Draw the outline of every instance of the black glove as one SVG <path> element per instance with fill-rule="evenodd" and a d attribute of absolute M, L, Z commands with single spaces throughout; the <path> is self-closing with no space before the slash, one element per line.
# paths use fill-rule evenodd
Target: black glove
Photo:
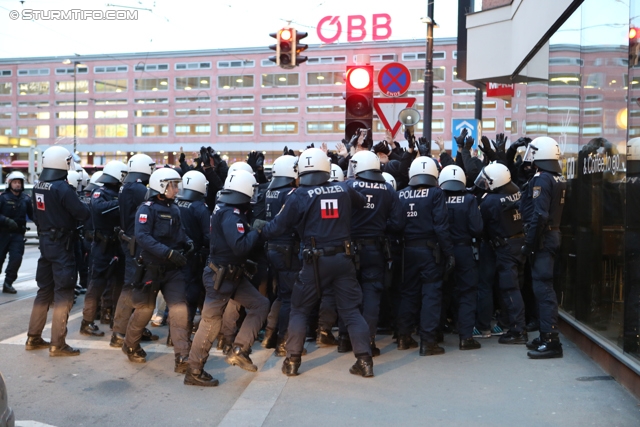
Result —
<path fill-rule="evenodd" d="M 286 145 L 283 150 L 283 155 L 290 155 L 295 156 L 295 154 L 293 150 L 288 148 Z"/>
<path fill-rule="evenodd" d="M 184 153 L 182 153 L 184 152 L 180 153 L 179 162 L 180 163 L 184 162 L 186 157 Z"/>
<path fill-rule="evenodd" d="M 257 169 L 257 159 L 258 153 L 255 151 L 251 151 L 248 156 L 247 159 L 247 164 L 249 164 L 254 171 L 254 173 Z"/>
<path fill-rule="evenodd" d="M 420 155 L 423 156 L 430 156 L 431 154 L 431 144 L 427 141 L 426 137 L 419 137 L 418 140 L 418 150 Z"/>
<path fill-rule="evenodd" d="M 8 227 L 10 231 L 14 231 L 18 229 L 19 228 L 16 222 L 12 219 L 8 217 L 6 217 L 4 222 L 6 227 Z"/>
<path fill-rule="evenodd" d="M 315 148 L 314 143 L 312 143 L 306 147 L 306 149 L 313 148 Z"/>
<path fill-rule="evenodd" d="M 255 166 L 254 171 L 260 171 L 264 170 L 264 163 L 265 157 L 263 153 L 262 152 L 258 152 L 255 164 L 256 164 L 256 168 Z"/>
<path fill-rule="evenodd" d="M 190 242 L 187 242 L 186 247 L 185 257 L 187 257 L 191 255 L 191 254 L 195 252 L 195 247 L 192 241 L 188 241 Z"/>
<path fill-rule="evenodd" d="M 505 152 L 506 146 L 508 139 L 503 133 L 500 133 L 496 135 L 496 145 L 495 143 L 496 152 Z"/>
<path fill-rule="evenodd" d="M 469 150 L 472 148 L 475 142 L 474 138 L 473 137 L 469 135 L 470 136 L 467 136 L 465 140 L 464 149 Z"/>
<path fill-rule="evenodd" d="M 447 257 L 447 259 L 444 276 L 445 280 L 449 278 L 450 275 L 453 271 L 455 267 L 455 256 L 451 255 Z"/>
<path fill-rule="evenodd" d="M 168 257 L 168 260 L 175 264 L 176 266 L 181 267 L 185 266 L 187 263 L 187 258 L 181 254 L 181 253 L 176 250 L 171 250 Z"/>
<path fill-rule="evenodd" d="M 253 223 L 252 228 L 258 231 L 261 231 L 268 222 L 264 220 L 256 219 Z"/>
<path fill-rule="evenodd" d="M 386 141 L 381 141 L 373 146 L 373 149 L 374 153 L 383 153 L 387 155 L 390 153 L 390 149 Z"/>
<path fill-rule="evenodd" d="M 530 244 L 526 243 L 521 247 L 521 254 L 526 257 L 530 257 L 534 252 L 533 248 Z"/>
<path fill-rule="evenodd" d="M 209 154 L 207 150 L 203 145 L 200 150 L 200 159 L 203 165 L 203 166 L 207 167 L 210 166 L 210 159 Z"/>
<path fill-rule="evenodd" d="M 212 156 L 214 163 L 213 165 L 215 169 L 216 168 L 224 161 L 218 153 L 216 153 Z"/>
<path fill-rule="evenodd" d="M 516 148 L 526 146 L 532 141 L 531 138 L 525 137 L 521 137 L 516 141 L 513 143 L 512 143 L 510 147 L 514 147 Z"/>
<path fill-rule="evenodd" d="M 468 133 L 468 129 L 464 128 L 459 136 L 455 138 L 456 143 L 460 149 L 464 146 L 466 137 Z"/>
<path fill-rule="evenodd" d="M 493 161 L 497 159 L 496 152 L 492 149 L 491 145 L 491 141 L 485 136 L 484 135 L 481 139 L 481 141 L 482 145 L 479 145 L 479 148 L 484 154 L 489 161 Z"/>
<path fill-rule="evenodd" d="M 358 134 L 359 133 L 357 133 L 353 135 L 350 140 L 347 144 L 345 144 L 348 150 L 351 147 L 357 148 Z"/>

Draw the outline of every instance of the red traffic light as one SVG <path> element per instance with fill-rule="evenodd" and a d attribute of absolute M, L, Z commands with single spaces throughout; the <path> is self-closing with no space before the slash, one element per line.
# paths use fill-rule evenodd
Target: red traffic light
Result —
<path fill-rule="evenodd" d="M 371 77 L 368 71 L 363 68 L 353 68 L 348 74 L 347 78 L 350 85 L 354 88 L 359 90 L 364 89 L 370 85 L 371 81 Z"/>
<path fill-rule="evenodd" d="M 290 30 L 288 29 L 284 29 L 281 31 L 280 38 L 281 40 L 290 41 L 292 37 L 292 34 Z"/>
<path fill-rule="evenodd" d="M 629 39 L 635 39 L 639 37 L 640 35 L 640 29 L 632 27 L 631 27 L 629 31 Z"/>

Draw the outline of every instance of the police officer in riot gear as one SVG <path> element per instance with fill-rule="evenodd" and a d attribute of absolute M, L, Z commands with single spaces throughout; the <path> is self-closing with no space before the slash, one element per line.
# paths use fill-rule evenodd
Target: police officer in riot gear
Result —
<path fill-rule="evenodd" d="M 409 187 L 399 192 L 399 197 L 406 220 L 404 231 L 404 280 L 400 293 L 400 303 L 397 323 L 398 337 L 398 350 L 404 350 L 417 347 L 417 342 L 410 336 L 419 313 L 420 355 L 425 356 L 443 354 L 445 349 L 438 346 L 436 332 L 439 324 L 442 301 L 442 289 L 443 277 L 452 271 L 455 265 L 455 259 L 449 229 L 449 221 L 447 216 L 446 197 L 443 191 L 438 186 L 438 170 L 435 162 L 431 157 L 420 156 L 413 160 L 409 172 Z M 418 314 L 421 297 L 423 306 Z"/>
<path fill-rule="evenodd" d="M 7 267 L 5 271 L 5 278 L 2 292 L 13 294 L 18 293 L 12 285 L 18 275 L 18 271 L 21 265 L 24 252 L 24 236 L 26 229 L 26 217 L 33 218 L 33 209 L 31 200 L 29 196 L 23 192 L 25 179 L 24 175 L 20 172 L 15 171 L 8 174 L 6 180 L 7 188 L 0 196 L 0 270 L 8 253 L 9 259 Z"/>
<path fill-rule="evenodd" d="M 197 308 L 203 299 L 204 289 L 202 279 L 202 275 L 209 252 L 210 215 L 209 210 L 205 202 L 208 186 L 207 180 L 202 172 L 192 170 L 185 173 L 182 178 L 183 191 L 179 194 L 176 203 L 180 210 L 181 219 L 187 235 L 193 242 L 195 250 L 188 258 L 187 264 L 183 270 L 185 276 L 188 313 L 188 331 L 190 336 Z"/>
<path fill-rule="evenodd" d="M 370 151 L 359 151 L 350 159 L 356 180 L 348 181 L 348 185 L 365 197 L 366 201 L 364 208 L 354 211 L 352 221 L 352 238 L 355 244 L 355 265 L 363 294 L 362 311 L 369 328 L 371 350 L 373 356 L 380 355 L 380 350 L 376 347 L 375 342 L 383 283 L 385 266 L 391 261 L 391 254 L 389 244 L 385 236 L 385 231 L 389 228 L 397 231 L 403 228 L 405 220 L 398 196 L 391 184 L 387 184 L 380 168 L 380 162 L 377 155 Z"/>
<path fill-rule="evenodd" d="M 345 180 L 345 176 L 344 172 L 340 166 L 336 164 L 332 163 L 331 166 L 331 174 L 329 182 L 342 182 Z"/>
<path fill-rule="evenodd" d="M 122 285 L 115 282 L 122 280 L 124 271 L 124 262 L 122 250 L 119 244 L 115 229 L 119 224 L 119 204 L 118 199 L 119 189 L 127 173 L 127 166 L 122 162 L 115 160 L 107 163 L 104 168 L 103 173 L 97 181 L 104 185 L 95 190 L 90 197 L 90 205 L 94 229 L 94 240 L 92 244 L 92 263 L 90 271 L 91 278 L 88 291 L 84 301 L 83 318 L 79 331 L 83 335 L 100 337 L 105 335 L 94 323 L 101 296 L 105 294 L 101 309 L 111 317 L 114 301 L 113 294 L 120 294 L 113 289 L 121 289 Z"/>
<path fill-rule="evenodd" d="M 527 190 L 522 199 L 522 209 L 526 235 L 522 249 L 522 254 L 530 259 L 533 289 L 539 308 L 540 336 L 527 344 L 529 357 L 533 359 L 558 358 L 563 356 L 562 346 L 559 339 L 558 322 L 558 308 L 557 297 L 553 287 L 553 277 L 555 256 L 560 247 L 561 235 L 559 228 L 565 199 L 566 183 L 560 164 L 560 150 L 556 141 L 548 137 L 540 137 L 533 140 L 528 146 L 524 161 L 531 161 L 537 171 L 529 182 Z"/>
<path fill-rule="evenodd" d="M 73 303 L 73 295 L 76 276 L 76 267 L 73 242 L 78 221 L 86 220 L 90 214 L 88 209 L 78 198 L 74 190 L 66 180 L 72 157 L 68 150 L 59 146 L 53 146 L 44 151 L 42 158 L 43 171 L 40 176 L 40 182 L 35 185 L 33 193 L 34 211 L 34 221 L 38 228 L 41 255 L 38 261 L 36 280 L 39 288 L 33 305 L 26 344 L 26 350 L 50 347 L 50 357 L 79 355 L 81 351 L 71 348 L 65 341 L 69 311 Z M 49 306 L 53 306 L 53 314 L 51 336 L 51 344 L 43 340 L 41 335 L 45 325 Z"/>
<path fill-rule="evenodd" d="M 122 347 L 124 337 L 133 308 L 131 297 L 133 289 L 132 285 L 136 267 L 135 259 L 139 254 L 139 250 L 136 245 L 135 234 L 135 225 L 137 221 L 136 213 L 138 208 L 146 199 L 147 187 L 151 175 L 155 169 L 155 163 L 147 154 L 136 154 L 129 159 L 127 163 L 128 171 L 119 195 L 120 231 L 121 246 L 125 257 L 125 269 L 124 284 L 116 305 L 112 328 L 113 332 L 109 346 L 118 348 Z M 142 336 L 142 341 L 158 340 L 158 336 L 152 334 L 146 327 Z"/>
<path fill-rule="evenodd" d="M 85 256 L 84 243 L 83 245 L 84 237 L 82 234 L 84 229 L 84 223 L 80 223 L 77 227 L 78 232 L 73 244 L 74 248 L 74 254 L 76 261 L 76 266 L 79 282 L 74 289 L 74 304 L 78 295 L 86 293 L 87 289 L 88 275 L 89 267 L 87 264 L 87 257 Z M 67 174 L 67 181 L 74 189 L 79 199 L 88 207 L 90 205 L 83 200 L 82 185 L 83 178 L 81 169 L 79 169 L 76 164 L 76 170 L 69 170 Z"/>
<path fill-rule="evenodd" d="M 520 281 L 524 264 L 524 257 L 519 253 L 524 240 L 522 216 L 517 206 L 521 196 L 518 188 L 511 180 L 511 175 L 508 168 L 503 164 L 495 162 L 484 167 L 475 180 L 475 186 L 487 192 L 482 198 L 480 208 L 483 219 L 485 234 L 494 250 L 496 258 L 496 267 L 499 287 L 503 304 L 507 311 L 509 323 L 509 331 L 500 337 L 499 344 L 526 344 L 528 338 L 525 327 L 524 304 L 520 289 Z"/>
<path fill-rule="evenodd" d="M 477 299 L 478 277 L 477 259 L 474 250 L 474 244 L 481 236 L 483 229 L 482 217 L 475 197 L 466 191 L 466 176 L 461 167 L 454 165 L 449 165 L 442 170 L 439 176 L 439 186 L 445 193 L 448 212 L 449 227 L 455 260 L 455 267 L 451 279 L 454 283 L 454 298 L 457 304 L 457 328 L 460 340 L 459 346 L 460 350 L 468 350 L 480 348 L 481 344 L 472 337 L 475 320 Z"/>
<path fill-rule="evenodd" d="M 175 373 L 186 373 L 186 363 L 189 351 L 189 334 L 187 327 L 188 320 L 184 276 L 180 269 L 187 264 L 187 259 L 183 253 L 190 254 L 194 249 L 193 243 L 187 236 L 183 227 L 179 209 L 174 203 L 182 180 L 178 172 L 171 168 L 163 168 L 155 171 L 150 177 L 148 195 L 148 200 L 139 207 L 136 215 L 135 232 L 136 244 L 140 247 L 137 269 L 134 275 L 132 297 L 134 311 L 129 320 L 122 349 L 131 362 L 142 363 L 146 362 L 146 357 L 139 344 L 145 327 L 151 319 L 156 301 L 157 293 L 161 290 L 170 312 L 169 321 L 170 332 L 174 343 L 175 361 Z"/>
<path fill-rule="evenodd" d="M 282 367 L 283 373 L 289 376 L 296 376 L 301 363 L 307 318 L 314 305 L 326 290 L 333 290 L 339 315 L 347 327 L 357 361 L 350 369 L 350 374 L 373 377 L 373 362 L 371 354 L 369 328 L 359 309 L 362 299 L 362 291 L 357 281 L 354 265 L 352 261 L 351 234 L 352 210 L 364 208 L 366 199 L 345 182 L 330 183 L 331 166 L 326 154 L 318 148 L 309 148 L 300 155 L 299 164 L 300 187 L 290 195 L 281 212 L 263 228 L 263 237 L 269 241 L 289 231 L 294 226 L 298 231 L 304 248 L 303 252 L 304 264 L 292 291 L 292 303 L 286 347 L 287 355 Z"/>
<path fill-rule="evenodd" d="M 247 264 L 247 256 L 260 240 L 259 232 L 250 228 L 246 217 L 256 184 L 255 179 L 252 174 L 244 170 L 235 170 L 228 175 L 211 218 L 210 253 L 204 272 L 203 278 L 206 294 L 200 325 L 194 337 L 188 363 L 188 368 L 184 381 L 186 385 L 217 386 L 219 382 L 203 370 L 211 347 L 221 328 L 223 312 L 231 298 L 246 308 L 247 315 L 226 358 L 226 362 L 251 372 L 256 372 L 257 368 L 249 357 L 249 351 L 267 315 L 269 303 L 248 280 L 244 273 L 252 273 Z"/>

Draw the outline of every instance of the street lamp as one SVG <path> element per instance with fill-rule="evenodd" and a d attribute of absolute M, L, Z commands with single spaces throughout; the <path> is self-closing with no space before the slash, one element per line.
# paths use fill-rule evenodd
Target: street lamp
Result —
<path fill-rule="evenodd" d="M 79 61 L 73 61 L 74 66 L 74 70 L 73 74 L 74 78 L 74 97 L 73 102 L 74 100 L 73 109 L 73 153 L 74 161 L 76 161 L 77 135 L 77 125 L 76 121 L 77 111 L 77 83 L 76 85 L 77 79 L 77 69 L 80 65 L 84 67 L 86 66 Z M 72 61 L 68 59 L 63 61 L 63 64 L 68 65 L 72 63 Z"/>
<path fill-rule="evenodd" d="M 434 11 L 434 0 L 428 3 L 428 17 L 421 18 L 421 22 L 427 24 L 426 49 L 426 57 L 424 87 L 423 123 L 423 137 L 425 137 L 429 148 L 431 147 L 432 133 L 432 114 L 433 92 L 433 31 L 434 27 L 439 27 L 433 19 Z"/>

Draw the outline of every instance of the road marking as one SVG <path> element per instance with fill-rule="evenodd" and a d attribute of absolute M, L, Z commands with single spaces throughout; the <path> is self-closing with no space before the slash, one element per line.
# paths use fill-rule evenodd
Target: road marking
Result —
<path fill-rule="evenodd" d="M 15 426 L 18 427 L 56 427 L 51 425 L 42 423 L 36 421 L 28 420 L 20 421 L 16 420 L 15 422 Z"/>

